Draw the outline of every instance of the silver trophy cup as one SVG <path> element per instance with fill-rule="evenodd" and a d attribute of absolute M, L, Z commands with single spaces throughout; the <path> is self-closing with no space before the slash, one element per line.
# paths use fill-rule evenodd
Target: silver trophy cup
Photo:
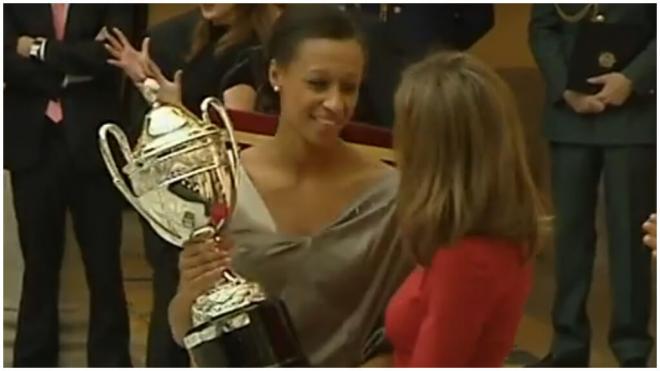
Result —
<path fill-rule="evenodd" d="M 142 131 L 135 148 L 131 150 L 125 134 L 116 124 L 109 123 L 102 126 L 99 133 L 101 153 L 115 185 L 130 203 L 162 238 L 181 248 L 187 240 L 201 236 L 218 239 L 229 220 L 236 204 L 238 152 L 231 121 L 221 102 L 215 98 L 206 98 L 202 104 L 202 120 L 182 107 L 153 102 L 151 110 L 146 114 Z M 303 366 L 307 364 L 285 306 L 281 300 L 267 298 L 259 284 L 248 281 L 229 270 L 224 273 L 225 278 L 196 300 L 192 308 L 192 328 L 184 339 L 185 346 L 192 354 L 196 364 L 203 367 L 284 366 Z M 110 147 L 108 136 L 114 137 L 126 162 L 121 175 Z"/>

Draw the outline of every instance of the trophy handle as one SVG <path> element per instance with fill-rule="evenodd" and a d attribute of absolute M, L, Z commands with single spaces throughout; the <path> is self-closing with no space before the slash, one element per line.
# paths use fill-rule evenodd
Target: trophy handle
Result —
<path fill-rule="evenodd" d="M 230 143 L 230 151 L 229 155 L 231 171 L 233 175 L 231 178 L 231 186 L 232 188 L 230 204 L 234 205 L 236 204 L 238 181 L 238 166 L 239 154 L 238 145 L 235 139 L 233 125 L 222 102 L 217 97 L 206 97 L 201 105 L 201 111 L 203 115 L 203 120 L 207 123 L 212 123 L 209 116 L 209 108 L 211 106 L 219 113 L 229 137 Z M 223 274 L 226 281 L 236 285 L 243 283 L 245 280 L 240 277 L 232 269 L 227 269 Z"/>
<path fill-rule="evenodd" d="M 203 116 L 203 120 L 208 123 L 212 123 L 209 116 L 209 106 L 211 106 L 219 113 L 229 137 L 230 143 L 230 163 L 231 171 L 234 176 L 232 178 L 232 188 L 230 204 L 235 206 L 236 200 L 236 193 L 238 178 L 238 170 L 239 148 L 235 139 L 233 125 L 222 102 L 217 97 L 206 97 L 201 105 L 201 109 Z"/>
<path fill-rule="evenodd" d="M 117 166 L 111 151 L 108 140 L 109 135 L 113 137 L 119 145 L 121 151 L 127 163 L 127 167 L 131 168 L 135 168 L 136 164 L 125 134 L 115 123 L 106 123 L 99 129 L 99 144 L 101 153 L 106 166 L 111 176 L 114 185 L 134 208 L 150 225 L 163 239 L 174 245 L 181 247 L 185 239 L 160 222 L 159 218 L 155 217 L 144 208 L 133 191 L 129 188 L 124 179 Z"/>
<path fill-rule="evenodd" d="M 181 246 L 181 238 L 171 232 L 155 218 L 150 215 L 145 208 L 142 207 L 136 196 L 127 185 L 117 166 L 111 151 L 107 137 L 109 135 L 113 137 L 119 145 L 122 153 L 129 166 L 134 166 L 133 156 L 126 136 L 119 126 L 113 123 L 106 123 L 99 129 L 99 144 L 102 156 L 107 168 L 110 173 L 114 185 L 141 216 L 145 218 L 156 232 L 170 243 Z"/>
<path fill-rule="evenodd" d="M 151 219 L 145 209 L 137 202 L 137 198 L 127 185 L 117 166 L 113 156 L 107 139 L 108 135 L 113 136 L 118 143 L 121 151 L 124 157 L 130 165 L 133 161 L 132 154 L 126 136 L 119 126 L 113 123 L 106 123 L 99 129 L 99 144 L 102 156 L 107 168 L 111 175 L 114 184 L 134 208 L 144 217 L 148 220 Z"/>

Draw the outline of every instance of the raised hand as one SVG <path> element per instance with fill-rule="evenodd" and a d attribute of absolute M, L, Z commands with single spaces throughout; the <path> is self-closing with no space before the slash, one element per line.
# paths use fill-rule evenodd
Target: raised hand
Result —
<path fill-rule="evenodd" d="M 136 84 L 140 83 L 145 80 L 147 76 L 146 72 L 147 64 L 145 51 L 148 51 L 148 41 L 147 37 L 143 42 L 141 51 L 137 51 L 131 44 L 119 28 L 113 28 L 112 32 L 106 33 L 106 42 L 104 46 L 113 59 L 109 59 L 107 62 L 112 65 L 122 69 L 127 76 Z"/>
<path fill-rule="evenodd" d="M 182 90 L 181 86 L 182 72 L 181 70 L 177 70 L 174 75 L 174 80 L 172 81 L 166 78 L 159 67 L 151 58 L 149 52 L 149 47 L 150 39 L 146 38 L 144 41 L 141 53 L 143 57 L 145 72 L 146 76 L 155 79 L 159 86 L 157 97 L 158 102 L 182 106 Z"/>

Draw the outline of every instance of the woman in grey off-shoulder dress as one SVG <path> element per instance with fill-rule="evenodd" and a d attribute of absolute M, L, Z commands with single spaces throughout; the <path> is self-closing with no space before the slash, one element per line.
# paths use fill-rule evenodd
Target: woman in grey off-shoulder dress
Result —
<path fill-rule="evenodd" d="M 359 366 L 368 336 L 379 326 L 380 317 L 391 295 L 411 269 L 411 261 L 399 247 L 394 216 L 394 199 L 398 184 L 398 172 L 392 169 L 380 183 L 366 192 L 342 212 L 341 216 L 313 236 L 289 236 L 279 232 L 264 202 L 245 171 L 241 169 L 240 173 L 237 208 L 230 226 L 230 232 L 235 244 L 231 265 L 238 273 L 263 285 L 268 294 L 282 298 L 286 303 L 306 354 L 313 366 Z"/>

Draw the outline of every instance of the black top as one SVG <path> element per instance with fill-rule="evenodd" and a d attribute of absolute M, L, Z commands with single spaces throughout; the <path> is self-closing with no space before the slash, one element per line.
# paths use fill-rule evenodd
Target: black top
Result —
<path fill-rule="evenodd" d="M 150 33 L 152 38 L 151 51 L 154 60 L 161 68 L 166 77 L 172 79 L 175 72 L 179 69 L 183 70 L 182 81 L 182 102 L 185 107 L 195 114 L 200 115 L 200 105 L 205 98 L 211 96 L 221 96 L 222 90 L 220 85 L 223 77 L 237 62 L 243 51 L 255 43 L 252 38 L 245 42 L 229 47 L 218 53 L 216 49 L 217 42 L 228 30 L 228 26 L 211 26 L 209 41 L 201 50 L 190 58 L 190 52 L 196 26 L 202 19 L 198 9 L 190 12 L 162 23 L 153 28 Z"/>
<path fill-rule="evenodd" d="M 216 43 L 227 31 L 227 27 L 215 27 L 211 28 L 210 42 L 193 57 L 189 58 L 190 50 L 196 26 L 202 19 L 199 8 L 172 18 L 152 28 L 149 32 L 151 39 L 150 55 L 168 79 L 173 79 L 174 73 L 179 69 L 183 70 L 182 81 L 182 102 L 184 106 L 196 115 L 201 115 L 200 105 L 205 98 L 210 96 L 221 97 L 221 81 L 226 73 L 237 63 L 242 51 L 255 44 L 252 39 L 224 50 L 220 53 L 216 53 Z M 129 136 L 133 141 L 139 134 L 144 116 L 148 108 L 146 103 L 136 89 L 132 89 L 132 97 L 131 101 L 133 106 L 131 118 L 132 123 Z"/>
<path fill-rule="evenodd" d="M 207 97 L 211 96 L 222 97 L 222 92 L 226 89 L 222 87 L 223 76 L 235 66 L 242 57 L 245 50 L 253 44 L 252 40 L 227 48 L 220 53 L 216 52 L 216 43 L 227 31 L 227 27 L 213 27 L 211 31 L 210 42 L 183 66 L 182 87 L 182 98 L 184 106 L 196 114 L 200 115 L 200 104 Z"/>
<path fill-rule="evenodd" d="M 251 87 L 257 92 L 257 98 L 255 110 L 262 113 L 277 114 L 279 111 L 279 100 L 277 95 L 272 89 L 269 83 L 267 74 L 268 66 L 267 58 L 261 45 L 256 45 L 242 50 L 238 57 L 237 61 L 227 72 L 223 77 L 220 86 L 220 90 L 223 91 L 234 86 L 243 84 Z"/>

